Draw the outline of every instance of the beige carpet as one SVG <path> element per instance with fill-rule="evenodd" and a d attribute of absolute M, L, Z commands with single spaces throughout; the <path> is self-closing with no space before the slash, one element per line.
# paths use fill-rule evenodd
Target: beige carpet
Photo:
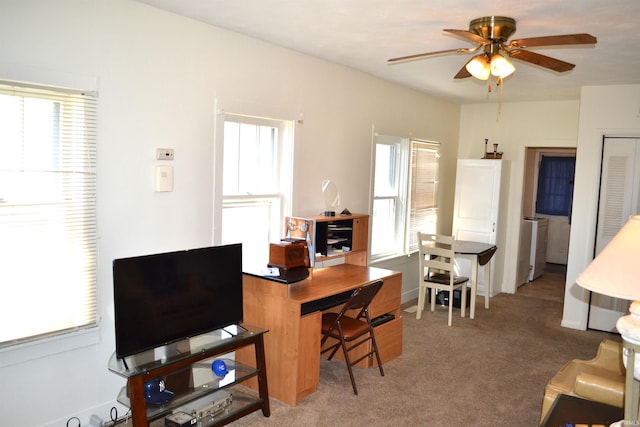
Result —
<path fill-rule="evenodd" d="M 557 297 L 564 281 L 549 273 L 546 278 L 536 280 L 515 295 L 501 294 L 491 299 L 491 307 L 486 311 L 479 297 L 476 319 L 460 318 L 456 309 L 452 327 L 447 327 L 447 313 L 445 308 L 439 308 L 433 313 L 426 310 L 419 322 L 412 313 L 404 313 L 404 336 L 403 355 L 385 364 L 385 376 L 381 377 L 377 369 L 356 368 L 355 375 L 360 395 L 353 395 L 346 367 L 340 362 L 322 360 L 320 384 L 317 392 L 303 399 L 297 407 L 291 407 L 271 399 L 272 414 L 268 419 L 256 412 L 236 422 L 236 426 L 451 426 L 537 426 L 545 383 L 571 358 L 593 358 L 600 340 L 607 338 L 619 340 L 619 336 L 595 331 L 578 331 L 561 327 L 562 303 Z M 409 309 L 415 302 L 403 306 Z M 532 287 L 537 285 L 538 295 Z M 556 286 L 548 285 L 555 280 Z"/>

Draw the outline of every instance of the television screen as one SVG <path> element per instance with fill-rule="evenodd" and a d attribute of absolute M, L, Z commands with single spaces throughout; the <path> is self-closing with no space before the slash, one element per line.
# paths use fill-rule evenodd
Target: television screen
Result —
<path fill-rule="evenodd" d="M 115 312 L 116 356 L 121 358 L 240 322 L 243 318 L 242 291 L 242 244 L 227 245 L 118 259 L 113 261 L 114 300 Z"/>

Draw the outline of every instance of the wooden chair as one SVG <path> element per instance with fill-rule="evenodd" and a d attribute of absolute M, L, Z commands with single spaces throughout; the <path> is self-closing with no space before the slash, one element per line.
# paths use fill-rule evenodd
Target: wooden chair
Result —
<path fill-rule="evenodd" d="M 418 233 L 419 259 L 420 276 L 418 303 L 416 318 L 420 320 L 425 303 L 427 289 L 431 289 L 431 311 L 435 310 L 436 291 L 449 291 L 449 301 L 448 326 L 452 325 L 452 312 L 454 296 L 454 290 L 461 289 L 461 317 L 465 317 L 466 301 L 466 288 L 469 278 L 455 275 L 454 268 L 454 237 L 435 234 Z"/>
<path fill-rule="evenodd" d="M 321 348 L 331 337 L 339 342 L 321 350 L 321 354 L 331 351 L 327 360 L 331 360 L 339 348 L 342 348 L 352 385 L 354 394 L 358 394 L 353 372 L 351 367 L 366 358 L 372 358 L 375 354 L 381 376 L 384 376 L 384 372 L 368 310 L 369 305 L 382 286 L 383 281 L 377 281 L 356 289 L 339 313 L 325 313 L 322 317 L 322 335 Z M 367 353 L 352 361 L 349 355 L 350 351 L 366 343 L 371 343 Z M 347 314 L 351 310 L 359 310 L 357 315 L 353 317 Z"/>

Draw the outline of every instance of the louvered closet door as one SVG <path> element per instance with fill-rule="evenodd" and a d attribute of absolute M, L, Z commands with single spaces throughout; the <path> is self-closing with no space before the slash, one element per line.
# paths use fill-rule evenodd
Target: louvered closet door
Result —
<path fill-rule="evenodd" d="M 628 220 L 629 216 L 640 213 L 640 138 L 628 138 L 606 137 L 604 141 L 601 182 L 600 187 L 600 197 L 596 235 L 596 255 L 606 246 Z M 615 324 L 619 317 L 627 314 L 630 302 L 605 296 L 597 293 L 592 293 L 590 306 L 588 328 L 606 331 L 616 331 Z"/>

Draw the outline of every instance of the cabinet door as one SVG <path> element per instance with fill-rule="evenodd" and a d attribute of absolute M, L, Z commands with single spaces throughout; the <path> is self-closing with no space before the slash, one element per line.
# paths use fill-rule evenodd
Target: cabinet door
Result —
<path fill-rule="evenodd" d="M 604 142 L 600 191 L 600 198 L 596 234 L 596 255 L 606 246 L 628 220 L 629 216 L 640 212 L 639 202 L 640 184 L 640 139 L 630 138 L 605 138 Z M 589 314 L 588 328 L 606 331 L 616 331 L 615 324 L 618 318 L 626 314 L 629 306 L 629 301 L 614 298 L 592 292 Z"/>
<path fill-rule="evenodd" d="M 454 206 L 453 228 L 456 239 L 475 241 L 486 243 L 496 243 L 496 236 L 500 196 L 501 172 L 502 160 L 484 160 L 459 160 L 457 166 Z"/>
<path fill-rule="evenodd" d="M 297 378 L 295 395 L 296 401 L 316 391 L 319 382 L 320 372 L 320 359 L 319 355 L 321 350 L 319 334 L 322 322 L 322 312 L 315 312 L 300 318 L 299 323 L 297 350 L 297 361 L 298 365 L 295 374 Z M 282 372 L 283 375 L 287 376 L 294 375 L 290 370 L 290 366 L 284 366 L 290 373 Z M 289 361 L 296 360 L 289 355 L 288 358 L 282 358 L 281 360 Z"/>
<path fill-rule="evenodd" d="M 368 244 L 368 217 L 364 217 L 360 218 L 354 218 L 353 222 L 352 231 L 352 251 L 366 251 Z"/>
<path fill-rule="evenodd" d="M 472 159 L 458 160 L 457 167 L 454 205 L 453 234 L 457 240 L 464 240 L 495 244 L 497 240 L 498 220 L 500 197 L 502 166 L 502 160 Z M 456 256 L 456 270 L 458 274 L 469 277 L 471 273 L 471 257 Z M 483 295 L 485 287 L 484 275 L 478 275 L 478 292 Z M 491 268 L 494 272 L 495 256 L 491 261 Z M 493 284 L 495 274 L 491 274 L 491 279 Z M 496 290 L 495 285 L 490 288 Z"/>

